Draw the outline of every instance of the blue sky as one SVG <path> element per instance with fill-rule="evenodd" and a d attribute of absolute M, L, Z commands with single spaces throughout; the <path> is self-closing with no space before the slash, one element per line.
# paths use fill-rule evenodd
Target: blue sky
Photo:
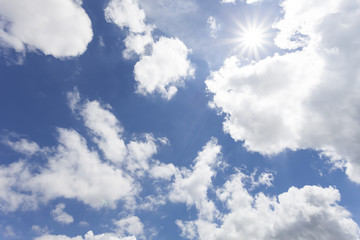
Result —
<path fill-rule="evenodd" d="M 297 239 L 360 239 L 360 162 L 359 93 L 360 89 L 359 14 L 360 5 L 358 0 L 303 1 L 291 0 L 182 0 L 108 0 L 104 1 L 70 0 L 28 1 L 2 0 L 0 6 L 0 239 L 73 240 L 197 239 L 203 240 L 236 239 Z"/>

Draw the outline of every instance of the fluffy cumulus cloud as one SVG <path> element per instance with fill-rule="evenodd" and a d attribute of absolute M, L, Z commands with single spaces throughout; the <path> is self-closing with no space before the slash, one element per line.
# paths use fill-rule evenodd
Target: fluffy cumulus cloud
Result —
<path fill-rule="evenodd" d="M 178 87 L 183 85 L 183 80 L 187 78 L 193 77 L 194 69 L 188 59 L 188 55 L 191 51 L 186 46 L 183 42 L 176 38 L 160 37 L 159 41 L 155 41 L 152 35 L 152 31 L 156 27 L 145 23 L 146 16 L 144 11 L 140 8 L 137 0 L 111 0 L 105 10 L 105 16 L 107 21 L 116 24 L 122 29 L 126 27 L 129 31 L 128 35 L 124 41 L 126 47 L 122 54 L 126 58 L 130 58 L 135 54 L 141 58 L 136 64 L 134 70 L 135 79 L 138 83 L 137 88 L 137 92 L 144 95 L 151 94 L 156 92 L 160 93 L 162 97 L 169 100 L 175 95 Z"/>
<path fill-rule="evenodd" d="M 137 33 L 141 33 L 146 30 L 145 17 L 145 13 L 139 6 L 137 0 L 111 0 L 105 10 L 105 17 L 108 22 L 112 22 L 116 24 L 121 28 L 128 27 L 131 32 Z"/>
<path fill-rule="evenodd" d="M 177 220 L 176 223 L 181 231 L 181 236 L 188 239 L 213 240 L 228 239 L 226 240 L 245 239 L 264 240 L 272 239 L 276 240 L 285 239 L 293 240 L 298 239 L 325 239 L 329 240 L 342 239 L 360 239 L 360 230 L 358 225 L 353 221 L 349 212 L 339 204 L 340 194 L 338 190 L 333 187 L 305 186 L 301 188 L 291 187 L 288 191 L 276 196 L 267 196 L 263 192 L 253 193 L 253 189 L 261 185 L 271 187 L 274 176 L 269 172 L 257 173 L 257 169 L 251 175 L 246 175 L 238 169 L 227 180 L 223 185 L 217 185 L 213 179 L 223 162 L 221 158 L 221 147 L 217 144 L 216 139 L 211 139 L 203 148 L 195 159 L 194 164 L 190 169 L 181 169 L 175 175 L 169 195 L 170 202 L 182 202 L 197 209 L 197 218 L 190 220 Z"/>
<path fill-rule="evenodd" d="M 329 157 L 336 166 L 346 168 L 346 172 L 351 180 L 360 183 L 360 154 L 359 150 L 360 130 L 358 123 L 360 115 L 359 106 L 360 76 L 357 64 L 360 59 L 360 54 L 358 45 L 359 33 L 356 29 L 360 26 L 359 15 L 360 3 L 354 0 L 348 1 L 334 0 L 325 2 L 308 0 L 304 1 L 287 0 L 280 3 L 284 11 L 284 17 L 273 25 L 279 30 L 275 40 L 276 44 L 283 49 L 293 50 L 281 55 L 277 54 L 249 65 L 243 65 L 237 57 L 228 58 L 221 69 L 211 74 L 206 82 L 208 90 L 214 94 L 211 106 L 221 110 L 226 115 L 223 129 L 235 139 L 243 141 L 247 149 L 265 154 L 276 154 L 287 148 L 294 149 L 312 148 L 321 151 L 323 155 Z"/>
<path fill-rule="evenodd" d="M 141 187 L 137 182 L 149 169 L 165 167 L 158 161 L 152 160 L 152 156 L 157 153 L 158 143 L 167 142 L 164 138 L 156 139 L 151 134 L 147 134 L 143 137 L 126 142 L 122 135 L 124 130 L 117 119 L 110 111 L 110 107 L 103 106 L 97 101 L 81 100 L 78 91 L 68 93 L 69 105 L 75 115 L 81 118 L 97 148 L 89 148 L 86 139 L 76 131 L 71 129 L 58 128 L 57 146 L 40 148 L 37 144 L 22 140 L 12 142 L 7 140 L 7 144 L 18 152 L 27 154 L 27 158 L 6 166 L 0 166 L 0 211 L 13 211 L 19 208 L 26 209 L 32 209 L 37 207 L 39 203 L 44 203 L 60 197 L 71 199 L 76 199 L 95 208 L 106 207 L 115 207 L 117 202 L 122 201 L 133 203 L 133 197 L 141 191 Z M 72 218 L 63 211 L 65 206 L 59 204 L 52 213 L 56 220 L 65 223 L 70 223 Z M 44 158 L 44 165 L 33 165 L 33 158 Z M 42 153 L 32 156 L 28 154 L 29 149 L 34 149 Z M 158 171 L 158 178 L 167 173 Z"/>
<path fill-rule="evenodd" d="M 176 38 L 169 38 L 161 37 L 152 47 L 152 51 L 151 55 L 142 56 L 139 62 L 137 62 L 134 69 L 135 79 L 138 82 L 137 91 L 143 95 L 159 92 L 165 99 L 171 99 L 177 91 L 177 86 L 182 85 L 185 78 L 192 77 L 194 72 L 194 69 L 187 57 L 190 51 L 183 42 Z"/>
<path fill-rule="evenodd" d="M 216 172 L 214 169 L 219 162 L 219 156 L 221 148 L 217 143 L 216 139 L 213 139 L 204 146 L 202 151 L 198 153 L 198 157 L 194 161 L 195 163 L 192 169 L 183 169 L 183 171 L 176 174 L 169 197 L 170 200 L 176 202 L 183 202 L 190 206 L 195 205 L 200 211 L 201 216 L 205 218 L 213 219 L 213 215 L 216 214 L 214 203 L 207 198 L 208 189 L 211 184 L 212 177 L 214 177 Z"/>
<path fill-rule="evenodd" d="M 81 1 L 67 0 L 53 0 L 45 1 L 37 0 L 33 1 L 9 0 L 0 0 L 0 46 L 14 48 L 17 52 L 34 51 L 39 50 L 45 54 L 60 58 L 77 56 L 83 53 L 87 48 L 88 43 L 92 40 L 93 33 L 92 32 L 91 22 L 85 11 L 81 6 Z"/>
<path fill-rule="evenodd" d="M 104 11 L 106 20 L 108 22 L 114 23 L 122 29 L 126 28 L 130 31 L 128 35 L 124 41 L 126 49 L 123 52 L 123 56 L 126 58 L 131 58 L 134 53 L 138 55 L 144 54 L 146 49 L 145 47 L 152 44 L 154 41 L 152 35 L 152 31 L 154 27 L 145 23 L 146 16 L 144 10 L 140 8 L 137 0 L 111 0 L 107 6 Z"/>
<path fill-rule="evenodd" d="M 221 147 L 213 137 L 198 153 L 192 165 L 188 168 L 178 168 L 171 164 L 165 164 L 158 161 L 149 159 L 145 171 L 153 178 L 167 180 L 160 191 L 161 195 L 148 195 L 143 203 L 132 198 L 129 203 L 139 205 L 138 209 L 151 209 L 158 204 L 165 204 L 167 200 L 171 202 L 183 203 L 197 210 L 197 216 L 190 219 L 179 220 L 175 222 L 180 228 L 182 237 L 189 239 L 204 239 L 208 240 L 227 239 L 297 239 L 360 239 L 359 226 L 352 220 L 349 212 L 339 204 L 340 192 L 333 187 L 305 186 L 301 188 L 291 187 L 288 191 L 276 196 L 267 196 L 261 192 L 254 194 L 252 191 L 259 186 L 271 187 L 274 176 L 271 172 L 258 173 L 256 169 L 252 174 L 246 175 L 236 168 L 234 174 L 227 178 L 224 184 L 215 183 L 214 177 L 225 164 L 221 157 Z M 136 183 L 138 173 L 129 169 L 123 162 L 149 158 L 156 152 L 156 146 L 144 144 L 144 141 L 153 141 L 145 138 L 142 143 L 135 139 L 125 144 L 126 161 L 119 162 L 105 156 L 102 160 L 95 149 L 113 151 L 109 148 L 102 148 L 100 142 L 107 142 L 101 138 L 113 137 L 107 125 L 118 126 L 111 130 L 118 133 L 123 131 L 117 120 L 111 117 L 110 111 L 97 102 L 81 99 L 76 91 L 69 94 L 69 104 L 75 113 L 82 118 L 88 118 L 86 112 L 89 104 L 98 108 L 94 114 L 101 110 L 105 111 L 97 123 L 85 124 L 94 138 L 95 147 L 89 149 L 85 140 L 81 135 L 73 130 L 59 129 L 58 146 L 41 150 L 47 161 L 42 167 L 30 166 L 25 159 L 0 168 L 0 205 L 2 211 L 9 211 L 27 207 L 34 207 L 41 201 L 45 202 L 58 197 L 77 199 L 93 207 L 112 206 L 118 201 L 136 195 L 139 191 L 139 187 Z M 45 228 L 42 232 L 38 225 L 32 229 L 42 235 L 35 240 L 134 240 L 145 237 L 145 228 L 139 217 L 131 215 L 112 222 L 113 227 L 111 232 L 96 235 L 91 231 L 82 236 L 51 235 Z M 71 223 L 74 219 L 64 211 L 65 205 L 59 203 L 51 213 L 55 220 L 64 223 Z M 101 128 L 109 135 L 102 135 L 97 132 Z M 161 138 L 160 142 L 168 142 Z"/>
<path fill-rule="evenodd" d="M 65 207 L 65 204 L 61 203 L 54 208 L 51 213 L 52 213 L 53 219 L 58 222 L 65 224 L 69 224 L 73 222 L 74 221 L 73 217 L 64 211 Z"/>
<path fill-rule="evenodd" d="M 210 221 L 201 215 L 201 209 L 198 209 L 199 213 L 197 220 L 185 221 L 178 220 L 177 224 L 180 228 L 182 232 L 182 236 L 188 239 L 198 239 L 215 240 L 226 239 L 230 240 L 234 239 L 252 239 L 257 240 L 264 239 L 272 239 L 276 240 L 285 239 L 293 240 L 298 239 L 325 239 L 329 240 L 342 239 L 360 239 L 360 231 L 358 225 L 352 220 L 349 212 L 337 203 L 340 201 L 340 195 L 338 191 L 332 187 L 324 188 L 316 186 L 306 186 L 299 188 L 292 187 L 288 191 L 277 196 L 272 197 L 266 196 L 261 192 L 255 195 L 251 194 L 245 186 L 248 176 L 239 171 L 222 186 L 216 189 L 216 195 L 221 204 L 225 206 L 227 210 L 218 216 L 217 221 Z"/>

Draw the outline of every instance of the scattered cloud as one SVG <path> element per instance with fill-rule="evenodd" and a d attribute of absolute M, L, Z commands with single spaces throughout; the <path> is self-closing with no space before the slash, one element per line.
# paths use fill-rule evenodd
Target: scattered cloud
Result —
<path fill-rule="evenodd" d="M 221 27 L 220 24 L 218 24 L 215 17 L 211 16 L 210 16 L 207 21 L 208 26 L 210 29 L 210 36 L 213 38 L 217 38 L 217 32 L 220 28 Z"/>
<path fill-rule="evenodd" d="M 35 51 L 39 50 L 46 55 L 51 55 L 58 58 L 73 57 L 80 55 L 86 51 L 88 43 L 92 40 L 93 34 L 90 20 L 84 9 L 81 6 L 81 1 L 65 0 L 51 0 L 44 2 L 40 0 L 28 1 L 24 2 L 20 0 L 5 0 L 0 2 L 0 46 L 12 48 L 18 52 Z"/>
<path fill-rule="evenodd" d="M 137 216 L 132 216 L 116 221 L 114 221 L 114 225 L 118 226 L 117 227 L 116 232 L 121 236 L 128 235 L 132 235 L 139 236 L 143 235 L 143 224 Z"/>
<path fill-rule="evenodd" d="M 132 57 L 134 53 L 138 55 L 146 54 L 145 53 L 146 46 L 153 44 L 154 40 L 153 41 L 152 33 L 154 26 L 149 25 L 145 23 L 146 16 L 144 10 L 140 8 L 137 0 L 111 0 L 105 10 L 104 9 L 106 21 L 113 23 L 120 27 L 122 30 L 125 26 L 129 30 L 129 34 L 124 41 L 126 49 L 123 52 L 123 56 L 128 59 Z"/>
<path fill-rule="evenodd" d="M 324 188 L 316 186 L 305 186 L 301 188 L 292 187 L 286 192 L 274 197 L 270 197 L 266 196 L 261 192 L 255 195 L 249 193 L 244 184 L 249 176 L 247 176 L 239 171 L 239 172 L 231 176 L 224 186 L 216 190 L 217 197 L 226 206 L 227 210 L 215 221 L 209 221 L 200 215 L 197 220 L 187 221 L 182 221 L 178 220 L 177 223 L 182 232 L 182 236 L 188 239 L 229 239 L 229 240 L 242 238 L 251 239 L 295 239 L 360 239 L 360 233 L 358 225 L 352 220 L 349 212 L 338 204 L 340 200 L 340 195 L 338 191 L 332 187 Z"/>
<path fill-rule="evenodd" d="M 49 230 L 47 226 L 43 227 L 42 227 L 38 225 L 32 225 L 31 230 L 36 233 L 36 234 L 41 235 L 49 234 Z"/>
<path fill-rule="evenodd" d="M 84 227 L 89 226 L 89 223 L 86 221 L 81 221 L 80 220 L 79 225 Z"/>
<path fill-rule="evenodd" d="M 34 195 L 30 195 L 26 193 L 21 191 L 20 183 L 26 182 L 30 177 L 31 175 L 24 161 L 20 161 L 12 163 L 8 166 L 2 165 L 0 167 L 0 210 L 3 212 L 11 212 L 16 210 L 20 207 L 23 209 L 27 210 L 36 208 L 37 204 L 37 199 Z"/>
<path fill-rule="evenodd" d="M 221 3 L 231 3 L 235 4 L 236 0 L 221 0 Z M 252 4 L 253 3 L 263 1 L 261 0 L 246 0 L 247 5 L 248 4 Z M 240 0 L 243 1 L 245 0 Z"/>
<path fill-rule="evenodd" d="M 186 78 L 193 77 L 194 69 L 190 61 L 187 59 L 188 55 L 191 51 L 187 48 L 183 42 L 176 38 L 169 38 L 161 37 L 152 47 L 151 55 L 142 56 L 136 64 L 134 68 L 135 79 L 138 83 L 137 92 L 144 95 L 159 92 L 162 96 L 164 98 L 169 100 L 174 96 L 177 91 L 177 87 L 183 85 L 183 80 Z"/>
<path fill-rule="evenodd" d="M 106 21 L 115 23 L 117 25 L 121 28 L 128 27 L 130 32 L 136 33 L 140 33 L 145 32 L 147 27 L 145 21 L 145 14 L 144 10 L 140 9 L 139 5 L 137 0 L 111 0 L 105 9 L 105 15 Z"/>
<path fill-rule="evenodd" d="M 221 69 L 211 73 L 206 83 L 208 90 L 214 94 L 211 106 L 220 110 L 226 115 L 224 123 L 224 131 L 230 134 L 233 139 L 243 141 L 246 148 L 251 151 L 256 151 L 266 155 L 276 154 L 286 149 L 303 149 L 312 148 L 319 151 L 337 166 L 346 168 L 346 172 L 352 181 L 360 183 L 360 168 L 359 149 L 360 130 L 357 123 L 360 115 L 358 103 L 359 70 L 354 64 L 360 61 L 360 53 L 357 49 L 359 35 L 356 30 L 360 25 L 359 11 L 360 7 L 357 1 L 332 1 L 325 3 L 309 1 L 301 1 L 287 0 L 282 2 L 285 17 L 273 25 L 279 30 L 275 40 L 276 44 L 282 48 L 296 51 L 270 57 L 249 65 L 243 65 L 237 57 L 228 58 Z"/>
<path fill-rule="evenodd" d="M 153 166 L 150 170 L 149 172 L 150 176 L 156 179 L 165 179 L 169 180 L 175 175 L 178 170 L 172 163 L 168 164 L 166 164 L 158 162 L 158 163 Z"/>
<path fill-rule="evenodd" d="M 132 198 L 142 190 L 138 182 L 144 173 L 160 165 L 159 161 L 152 160 L 152 156 L 157 153 L 158 143 L 167 143 L 164 138 L 156 139 L 150 134 L 145 134 L 143 138 L 130 140 L 127 144 L 122 135 L 124 130 L 118 120 L 110 111 L 111 106 L 103 106 L 97 101 L 81 100 L 79 93 L 76 89 L 68 94 L 69 105 L 75 115 L 81 118 L 88 130 L 89 135 L 99 150 L 89 148 L 86 139 L 73 129 L 58 128 L 58 145 L 42 149 L 36 143 L 37 150 L 42 151 L 41 157 L 45 158 L 45 165 L 32 165 L 28 160 L 21 160 L 6 166 L 0 166 L 0 209 L 5 212 L 14 211 L 19 208 L 26 209 L 35 209 L 39 203 L 44 203 L 60 197 L 77 200 L 96 208 L 106 207 L 115 208 L 118 201 L 130 202 L 124 205 L 132 209 L 136 204 Z M 62 211 L 65 206 L 60 204 L 53 212 L 54 218 L 65 223 L 70 223 L 71 218 Z M 27 153 L 29 140 L 24 140 L 22 145 L 13 149 L 21 153 Z"/>
<path fill-rule="evenodd" d="M 19 235 L 15 232 L 13 227 L 9 225 L 8 224 L 5 228 L 4 233 L 3 232 L 4 237 L 9 238 L 19 238 Z"/>
<path fill-rule="evenodd" d="M 263 172 L 259 175 L 257 174 L 258 170 L 256 168 L 255 170 L 249 177 L 251 188 L 252 189 L 256 188 L 260 186 L 273 187 L 274 175 L 272 172 Z"/>
<path fill-rule="evenodd" d="M 215 168 L 219 160 L 221 147 L 217 143 L 217 139 L 213 139 L 207 143 L 194 161 L 195 163 L 191 169 L 184 169 L 175 175 L 175 179 L 172 185 L 170 194 L 169 195 L 169 199 L 174 202 L 183 202 L 190 206 L 195 205 L 200 212 L 200 215 L 208 219 L 213 219 L 216 212 L 214 203 L 207 198 L 208 188 L 210 187 L 212 179 L 216 173 Z"/>
<path fill-rule="evenodd" d="M 237 1 L 235 0 L 221 0 L 222 3 L 233 3 L 233 4 Z"/>
<path fill-rule="evenodd" d="M 14 141 L 10 140 L 8 137 L 4 137 L 1 142 L 6 145 L 7 145 L 13 149 L 15 151 L 28 156 L 31 156 L 40 151 L 40 148 L 37 143 L 29 141 L 29 140 L 22 138 L 18 140 Z"/>
<path fill-rule="evenodd" d="M 183 85 L 183 80 L 187 78 L 193 77 L 194 69 L 187 57 L 191 52 L 181 40 L 174 38 L 160 37 L 159 41 L 155 41 L 152 35 L 152 31 L 156 27 L 145 23 L 146 16 L 144 11 L 140 8 L 137 0 L 112 0 L 105 9 L 106 20 L 116 24 L 122 29 L 126 26 L 129 30 L 128 35 L 124 41 L 126 48 L 123 52 L 124 58 L 131 58 L 134 53 L 140 57 L 134 68 L 135 81 L 137 81 L 137 92 L 143 95 L 152 94 L 158 91 L 164 99 L 170 100 L 176 93 L 178 87 Z M 125 17 L 129 14 L 130 17 Z"/>
<path fill-rule="evenodd" d="M 126 49 L 123 52 L 123 54 L 124 58 L 128 59 L 132 57 L 134 52 L 138 55 L 142 55 L 146 54 L 146 46 L 151 46 L 154 42 L 152 35 L 152 30 L 154 30 L 150 27 L 149 26 L 145 32 L 140 34 L 132 33 L 129 34 L 124 41 Z"/>
<path fill-rule="evenodd" d="M 51 212 L 51 213 L 55 221 L 56 221 L 63 224 L 69 224 L 73 222 L 74 221 L 73 217 L 64 211 L 65 207 L 65 204 L 61 203 L 60 202 Z"/>
<path fill-rule="evenodd" d="M 136 237 L 132 236 L 126 237 L 120 237 L 115 234 L 111 233 L 106 233 L 95 235 L 94 234 L 92 231 L 90 231 L 85 234 L 84 238 L 81 236 L 70 237 L 63 235 L 51 235 L 49 234 L 43 235 L 34 239 L 35 240 L 136 240 Z"/>
<path fill-rule="evenodd" d="M 263 0 L 246 0 L 246 3 L 249 4 L 250 4 L 262 1 Z"/>

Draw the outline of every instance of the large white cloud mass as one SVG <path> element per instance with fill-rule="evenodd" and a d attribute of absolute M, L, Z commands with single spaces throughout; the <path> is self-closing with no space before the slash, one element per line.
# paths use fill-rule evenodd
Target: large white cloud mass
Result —
<path fill-rule="evenodd" d="M 284 11 L 284 17 L 274 25 L 279 31 L 275 39 L 276 44 L 283 49 L 295 50 L 281 55 L 275 55 L 249 65 L 242 65 L 240 60 L 236 57 L 228 58 L 220 70 L 212 73 L 206 82 L 208 90 L 214 94 L 211 106 L 219 109 L 226 114 L 224 125 L 224 130 L 236 140 L 241 140 L 249 151 L 255 151 L 265 154 L 276 154 L 287 148 L 294 150 L 298 149 L 311 148 L 321 151 L 323 155 L 328 156 L 337 167 L 346 167 L 346 172 L 352 181 L 360 183 L 360 130 L 358 122 L 360 115 L 359 105 L 360 77 L 358 65 L 360 61 L 359 39 L 360 13 L 360 6 L 359 1 L 352 0 L 348 1 L 334 0 L 325 2 L 308 0 L 304 1 L 286 0 L 281 3 Z"/>
<path fill-rule="evenodd" d="M 214 186 L 213 178 L 216 174 L 216 166 L 221 166 L 220 147 L 213 139 L 203 149 L 195 160 L 195 165 L 190 169 L 182 169 L 175 178 L 169 197 L 171 201 L 182 202 L 196 207 L 198 214 L 196 219 L 188 221 L 180 220 L 175 221 L 180 228 L 182 237 L 189 239 L 212 240 L 219 240 L 223 239 L 230 240 L 244 239 L 257 240 L 280 240 L 321 239 L 325 240 L 348 239 L 360 239 L 360 230 L 358 225 L 351 219 L 351 215 L 346 209 L 339 205 L 340 197 L 339 191 L 332 187 L 325 188 L 317 186 L 305 186 L 301 188 L 291 187 L 288 191 L 276 196 L 266 196 L 262 191 L 254 195 L 251 191 L 259 185 L 271 186 L 273 177 L 270 173 L 262 173 L 255 179 L 254 174 L 247 175 L 238 170 L 221 186 Z"/>
<path fill-rule="evenodd" d="M 87 14 L 81 6 L 81 1 L 69 0 L 49 0 L 45 1 L 39 0 L 28 1 L 14 0 L 0 0 L 0 46 L 10 47 L 19 52 L 39 50 L 45 54 L 60 58 L 77 56 L 83 53 L 86 49 L 93 36 L 91 22 Z"/>
<path fill-rule="evenodd" d="M 239 239 L 268 240 L 280 240 L 321 239 L 325 240 L 348 239 L 360 239 L 360 233 L 358 225 L 352 220 L 349 212 L 338 204 L 340 199 L 340 195 L 338 191 L 331 187 L 325 188 L 314 186 L 306 186 L 300 189 L 293 187 L 286 192 L 274 197 L 269 197 L 261 193 L 254 195 L 250 194 L 245 187 L 244 182 L 246 175 L 240 172 L 236 173 L 225 183 L 223 187 L 216 190 L 217 196 L 222 203 L 226 206 L 227 210 L 217 221 L 209 221 L 203 218 L 199 215 L 198 219 L 190 221 L 177 221 L 178 226 L 181 228 L 183 236 L 189 239 L 195 239 L 218 240 L 222 239 L 233 240 Z"/>
<path fill-rule="evenodd" d="M 107 21 L 116 24 L 122 29 L 125 27 L 129 29 L 129 34 L 124 41 L 126 49 L 122 52 L 125 58 L 130 58 L 135 54 L 140 56 L 140 60 L 136 63 L 134 70 L 135 79 L 138 83 L 137 88 L 137 92 L 143 95 L 152 94 L 156 92 L 160 93 L 162 97 L 168 100 L 172 98 L 176 93 L 178 87 L 183 85 L 184 79 L 193 77 L 194 72 L 194 68 L 188 58 L 188 56 L 191 52 L 182 41 L 176 38 L 161 37 L 158 41 L 153 40 L 152 31 L 156 27 L 145 23 L 146 16 L 144 11 L 140 8 L 137 0 L 111 0 L 105 10 L 105 16 Z"/>
<path fill-rule="evenodd" d="M 25 154 L 29 158 L 7 165 L 0 165 L 0 210 L 6 212 L 15 210 L 19 208 L 26 209 L 36 208 L 39 203 L 45 203 L 51 200 L 62 197 L 70 199 L 76 199 L 95 208 L 106 207 L 114 208 L 119 201 L 129 202 L 128 208 L 133 208 L 136 203 L 133 198 L 142 190 L 138 181 L 146 172 L 153 168 L 161 168 L 160 162 L 152 160 L 152 156 L 157 153 L 158 143 L 168 142 L 165 138 L 157 139 L 146 133 L 144 137 L 126 142 L 122 135 L 123 129 L 114 115 L 110 112 L 109 107 L 104 107 L 97 101 L 81 101 L 79 93 L 75 91 L 68 94 L 69 104 L 75 115 L 81 118 L 98 149 L 90 148 L 85 138 L 76 131 L 71 129 L 58 128 L 57 146 L 40 148 L 36 143 L 23 139 L 13 142 L 7 138 L 5 142 L 16 151 Z M 37 159 L 35 158 L 45 159 L 43 165 L 33 165 L 29 159 Z M 158 178 L 167 173 L 160 172 Z"/>
<path fill-rule="evenodd" d="M 360 239 L 360 230 L 358 225 L 352 220 L 351 215 L 346 209 L 339 205 L 340 197 L 339 191 L 333 187 L 305 186 L 301 188 L 291 187 L 288 191 L 276 196 L 268 196 L 261 192 L 254 194 L 252 191 L 259 186 L 271 187 L 274 176 L 269 172 L 257 173 L 257 170 L 248 176 L 236 168 L 235 174 L 231 175 L 223 185 L 216 185 L 214 178 L 224 165 L 221 155 L 221 148 L 216 139 L 211 139 L 198 154 L 190 168 L 183 168 L 177 170 L 169 192 L 169 200 L 173 202 L 183 202 L 189 207 L 194 206 L 197 211 L 197 217 L 192 220 L 177 220 L 176 223 L 181 230 L 181 236 L 188 239 L 213 240 L 225 239 L 230 240 L 244 239 L 265 240 L 280 240 L 321 239 L 325 240 L 348 239 Z"/>
<path fill-rule="evenodd" d="M 0 168 L 0 205 L 2 211 L 12 211 L 20 208 L 34 208 L 41 201 L 45 202 L 58 197 L 74 198 L 96 208 L 106 205 L 112 207 L 117 201 L 129 198 L 130 210 L 153 209 L 155 205 L 166 204 L 166 201 L 182 203 L 197 210 L 197 217 L 176 221 L 184 238 L 213 240 L 246 238 L 247 239 L 285 239 L 289 240 L 304 239 L 360 239 L 359 227 L 351 218 L 350 213 L 339 204 L 341 194 L 334 187 L 306 186 L 302 188 L 291 187 L 288 191 L 276 196 L 267 196 L 261 192 L 254 194 L 252 191 L 259 186 L 271 187 L 274 176 L 269 172 L 246 174 L 235 168 L 235 174 L 231 175 L 224 184 L 214 184 L 214 177 L 227 164 L 222 160 L 221 147 L 213 137 L 198 153 L 192 165 L 188 168 L 178 168 L 171 164 L 165 164 L 149 159 L 156 151 L 153 147 L 133 140 L 123 149 L 129 153 L 124 162 L 114 161 L 110 158 L 102 160 L 94 149 L 89 149 L 84 138 L 73 130 L 59 129 L 59 146 L 50 148 L 40 148 L 34 155 L 44 154 L 47 159 L 46 165 L 39 168 L 30 165 L 24 160 Z M 84 237 L 80 236 L 52 235 L 46 233 L 35 240 L 51 239 L 56 240 L 100 240 L 104 239 L 125 240 L 145 237 L 145 227 L 138 217 L 131 214 L 121 220 L 113 220 L 113 232 L 95 235 L 90 231 Z M 84 119 L 84 112 L 90 106 L 98 108 L 94 113 L 104 111 L 98 122 L 89 129 L 94 134 L 96 146 L 102 151 L 114 151 L 110 148 L 101 148 L 100 141 L 106 141 L 99 137 L 113 137 L 108 126 L 119 126 L 112 131 L 119 131 L 121 127 L 105 108 L 95 101 L 81 101 L 77 92 L 69 93 L 70 105 Z M 146 172 L 157 180 L 164 180 L 162 185 L 154 185 L 160 195 L 148 195 L 143 203 L 134 199 L 141 187 L 135 175 L 140 175 L 125 163 L 142 158 L 147 165 L 142 172 Z M 70 223 L 73 219 L 63 211 L 66 205 L 59 204 L 52 212 L 57 221 Z M 94 128 L 107 133 L 107 136 L 94 132 Z M 27 147 L 31 141 L 18 141 Z M 159 142 L 167 142 L 163 138 Z M 144 141 L 156 141 L 147 139 Z"/>

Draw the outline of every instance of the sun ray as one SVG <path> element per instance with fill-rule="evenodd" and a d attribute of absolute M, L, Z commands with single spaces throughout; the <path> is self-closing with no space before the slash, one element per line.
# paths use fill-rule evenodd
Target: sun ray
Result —
<path fill-rule="evenodd" d="M 268 29 L 261 24 L 258 24 L 254 19 L 250 24 L 242 25 L 240 25 L 240 27 L 236 41 L 238 42 L 240 50 L 241 55 L 247 55 L 248 57 L 257 59 L 260 58 L 260 52 L 265 51 L 266 45 L 270 44 L 269 43 Z"/>
<path fill-rule="evenodd" d="M 236 53 L 249 60 L 259 60 L 263 56 L 267 55 L 269 48 L 272 44 L 272 33 L 271 24 L 269 24 L 269 16 L 263 16 L 259 22 L 259 18 L 255 13 L 255 15 L 243 17 L 240 21 L 237 17 L 232 17 L 235 24 L 235 29 L 232 29 L 231 35 L 234 37 L 224 39 L 223 44 L 231 44 L 233 53 Z"/>

